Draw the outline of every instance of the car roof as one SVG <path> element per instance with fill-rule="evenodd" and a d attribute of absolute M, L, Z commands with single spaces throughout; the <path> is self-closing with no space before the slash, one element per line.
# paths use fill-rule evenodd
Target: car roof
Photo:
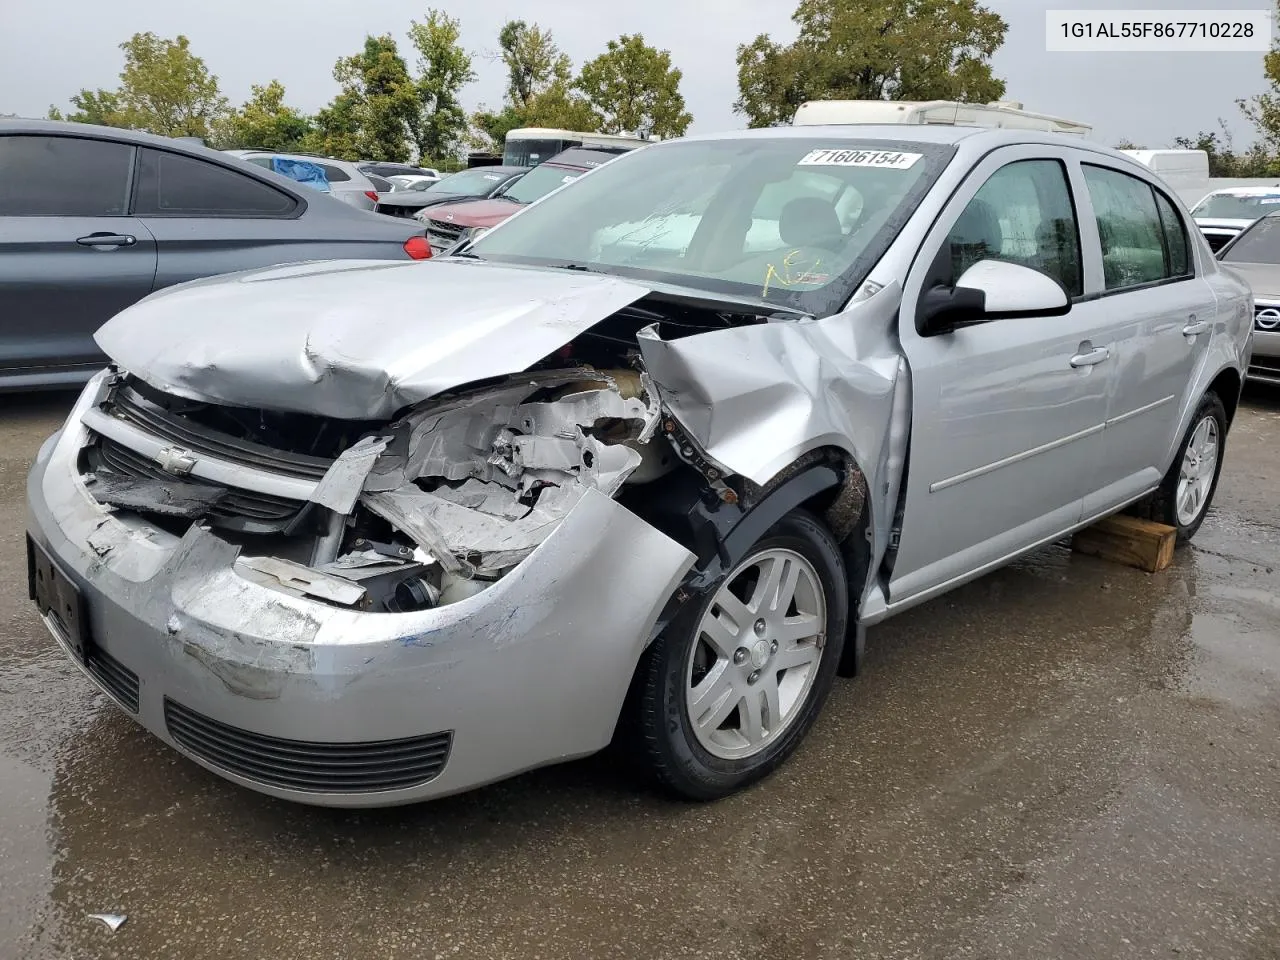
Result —
<path fill-rule="evenodd" d="M 124 143 L 162 148 L 172 152 L 185 153 L 204 158 L 215 157 L 226 158 L 226 153 L 189 141 L 156 135 L 129 129 L 74 122 L 27 119 L 7 119 L 0 119 L 0 134 L 63 135 L 108 139 Z"/>
<path fill-rule="evenodd" d="M 487 173 L 510 174 L 515 174 L 528 172 L 532 168 L 523 166 L 505 165 L 487 165 L 479 167 L 472 167 L 449 174 L 446 176 L 453 176 L 462 173 L 467 173 L 479 170 Z"/>
<path fill-rule="evenodd" d="M 1244 196 L 1248 197 L 1257 196 L 1261 197 L 1280 196 L 1280 184 L 1266 186 L 1244 186 L 1223 188 L 1211 192 L 1206 197 L 1226 195 L 1231 196 Z"/>

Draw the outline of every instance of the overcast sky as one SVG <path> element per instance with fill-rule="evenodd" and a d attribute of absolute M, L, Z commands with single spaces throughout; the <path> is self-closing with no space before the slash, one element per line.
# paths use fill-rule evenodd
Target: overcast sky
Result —
<path fill-rule="evenodd" d="M 32 0 L 0 0 L 0 112 L 42 117 L 51 103 L 63 106 L 80 87 L 115 87 L 122 60 L 116 45 L 135 32 L 150 30 L 165 37 L 186 34 L 234 103 L 246 98 L 250 84 L 277 78 L 286 85 L 289 102 L 309 112 L 323 106 L 337 91 L 330 72 L 336 58 L 357 51 L 367 33 L 392 32 L 409 54 L 405 27 L 432 3 L 460 19 L 464 45 L 475 54 L 479 80 L 464 91 L 466 106 L 499 105 L 504 84 L 501 66 L 490 60 L 502 22 L 516 16 L 546 26 L 577 65 L 601 52 L 608 38 L 641 31 L 649 43 L 668 50 L 684 73 L 683 92 L 694 118 L 693 133 L 743 127 L 731 108 L 736 92 L 735 49 L 762 31 L 784 41 L 793 38 L 792 0 L 529 0 L 426 0 L 420 5 L 399 0 L 315 0 L 310 4 L 246 0 L 65 0 L 55 7 Z M 1217 128 L 1218 118 L 1226 119 L 1241 146 L 1252 138 L 1233 101 L 1265 89 L 1261 54 L 1107 54 L 1045 53 L 1046 9 L 1120 7 L 1095 0 L 985 0 L 1010 23 L 1005 45 L 995 58 L 995 71 L 1008 82 L 1006 98 L 1024 101 L 1025 107 L 1093 124 L 1096 138 L 1110 144 L 1124 137 L 1150 147 L 1165 145 L 1176 135 Z M 1265 9 L 1270 0 L 1127 0 L 1124 8 Z"/>

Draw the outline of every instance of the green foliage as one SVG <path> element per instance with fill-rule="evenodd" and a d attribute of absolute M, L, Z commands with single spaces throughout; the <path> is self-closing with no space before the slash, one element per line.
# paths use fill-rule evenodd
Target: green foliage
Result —
<path fill-rule="evenodd" d="M 1238 107 L 1255 126 L 1263 148 L 1263 152 L 1273 155 L 1280 154 L 1280 43 L 1273 41 L 1270 51 L 1263 58 L 1263 71 L 1269 87 L 1266 92 L 1247 99 L 1240 99 L 1236 101 Z M 1277 15 L 1280 16 L 1280 0 L 1277 1 Z"/>
<path fill-rule="evenodd" d="M 497 112 L 481 108 L 471 118 L 473 129 L 472 144 L 485 149 L 499 149 L 509 130 L 532 126 L 592 131 L 598 129 L 601 120 L 589 104 L 575 89 L 570 58 L 559 50 L 550 32 L 520 20 L 513 20 L 504 25 L 499 35 L 500 59 L 509 74 L 504 108 Z"/>
<path fill-rule="evenodd" d="M 692 120 L 679 89 L 682 72 L 672 66 L 670 54 L 645 44 L 641 34 L 625 35 L 608 42 L 606 52 L 585 64 L 574 86 L 584 93 L 591 109 L 598 115 L 601 133 L 638 133 L 643 131 L 665 138 L 683 135 Z"/>
<path fill-rule="evenodd" d="M 51 105 L 47 119 L 86 123 L 107 126 L 124 126 L 119 97 L 115 92 L 102 89 L 95 91 L 84 89 L 70 99 L 75 111 L 65 115 L 55 107 Z"/>
<path fill-rule="evenodd" d="M 341 88 L 340 93 L 316 117 L 316 131 L 308 141 L 308 146 L 320 153 L 340 158 L 404 162 L 410 158 L 408 139 L 411 126 L 419 116 L 418 92 L 391 34 L 367 36 L 362 52 L 337 60 L 333 73 Z"/>
<path fill-rule="evenodd" d="M 1174 146 L 1180 149 L 1204 150 L 1208 155 L 1209 177 L 1232 178 L 1256 178 L 1280 176 L 1280 160 L 1260 141 L 1243 151 L 1237 152 L 1225 123 L 1220 120 L 1220 131 L 1216 133 L 1202 131 L 1194 137 L 1180 137 L 1175 139 Z"/>
<path fill-rule="evenodd" d="M 285 88 L 277 79 L 265 85 L 252 85 L 250 98 L 239 108 L 230 112 L 218 125 L 215 132 L 215 141 L 221 149 L 238 149 L 253 148 L 291 152 L 300 150 L 315 128 L 310 118 L 284 103 Z"/>
<path fill-rule="evenodd" d="M 414 84 L 419 108 L 409 122 L 411 133 L 421 158 L 441 158 L 456 155 L 467 128 L 467 118 L 459 100 L 461 88 L 476 79 L 471 57 L 459 44 L 460 22 L 435 9 L 430 9 L 424 22 L 412 21 L 409 32 L 411 41 L 418 53 L 418 78 Z"/>
<path fill-rule="evenodd" d="M 172 41 L 147 32 L 135 34 L 119 47 L 125 54 L 125 64 L 120 76 L 121 84 L 118 90 L 82 91 L 71 99 L 76 110 L 64 119 L 137 129 L 171 137 L 194 136 L 208 139 L 227 110 L 227 100 L 220 93 L 217 76 L 210 74 L 203 60 L 191 53 L 189 40 L 181 35 Z M 51 106 L 49 118 L 63 119 L 61 112 Z"/>
<path fill-rule="evenodd" d="M 801 0 L 792 18 L 800 30 L 794 43 L 782 46 L 763 34 L 738 49 L 739 98 L 734 109 L 747 117 L 753 128 L 790 123 L 798 106 L 807 100 L 826 99 L 951 100 L 986 103 L 1003 97 L 1006 84 L 992 74 L 989 60 L 1003 42 L 1008 28 L 1003 18 L 974 0 Z"/>
<path fill-rule="evenodd" d="M 530 25 L 521 19 L 506 22 L 499 35 L 500 57 L 508 72 L 507 102 L 518 109 L 528 108 L 534 99 L 558 82 L 569 83 L 572 62 L 568 56 L 560 51 L 549 31 L 543 30 L 536 24 Z"/>

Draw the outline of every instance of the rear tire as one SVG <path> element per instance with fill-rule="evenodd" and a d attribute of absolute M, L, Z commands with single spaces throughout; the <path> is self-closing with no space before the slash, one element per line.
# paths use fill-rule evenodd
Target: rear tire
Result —
<path fill-rule="evenodd" d="M 1190 541 L 1204 520 L 1216 491 L 1223 461 L 1227 424 L 1225 407 L 1215 392 L 1208 392 L 1201 400 L 1183 438 L 1173 462 L 1161 485 L 1139 512 L 1152 520 L 1177 529 L 1176 543 L 1180 546 Z"/>
<path fill-rule="evenodd" d="M 642 763 L 665 789 L 682 798 L 701 801 L 721 799 L 767 776 L 794 751 L 816 718 L 836 676 L 848 622 L 848 586 L 841 552 L 827 528 L 811 514 L 797 509 L 775 524 L 701 602 L 688 604 L 646 652 L 638 670 L 634 746 Z"/>

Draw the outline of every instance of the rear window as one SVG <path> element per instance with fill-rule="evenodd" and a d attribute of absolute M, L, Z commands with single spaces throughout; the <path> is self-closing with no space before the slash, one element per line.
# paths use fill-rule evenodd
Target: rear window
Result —
<path fill-rule="evenodd" d="M 290 195 L 244 174 L 188 156 L 145 148 L 139 162 L 138 194 L 134 207 L 138 216 L 279 218 L 291 215 L 298 202 Z"/>
<path fill-rule="evenodd" d="M 120 216 L 125 214 L 133 151 L 132 146 L 108 141 L 67 137 L 13 135 L 0 137 L 0 216 L 43 216 L 88 217 Z"/>

